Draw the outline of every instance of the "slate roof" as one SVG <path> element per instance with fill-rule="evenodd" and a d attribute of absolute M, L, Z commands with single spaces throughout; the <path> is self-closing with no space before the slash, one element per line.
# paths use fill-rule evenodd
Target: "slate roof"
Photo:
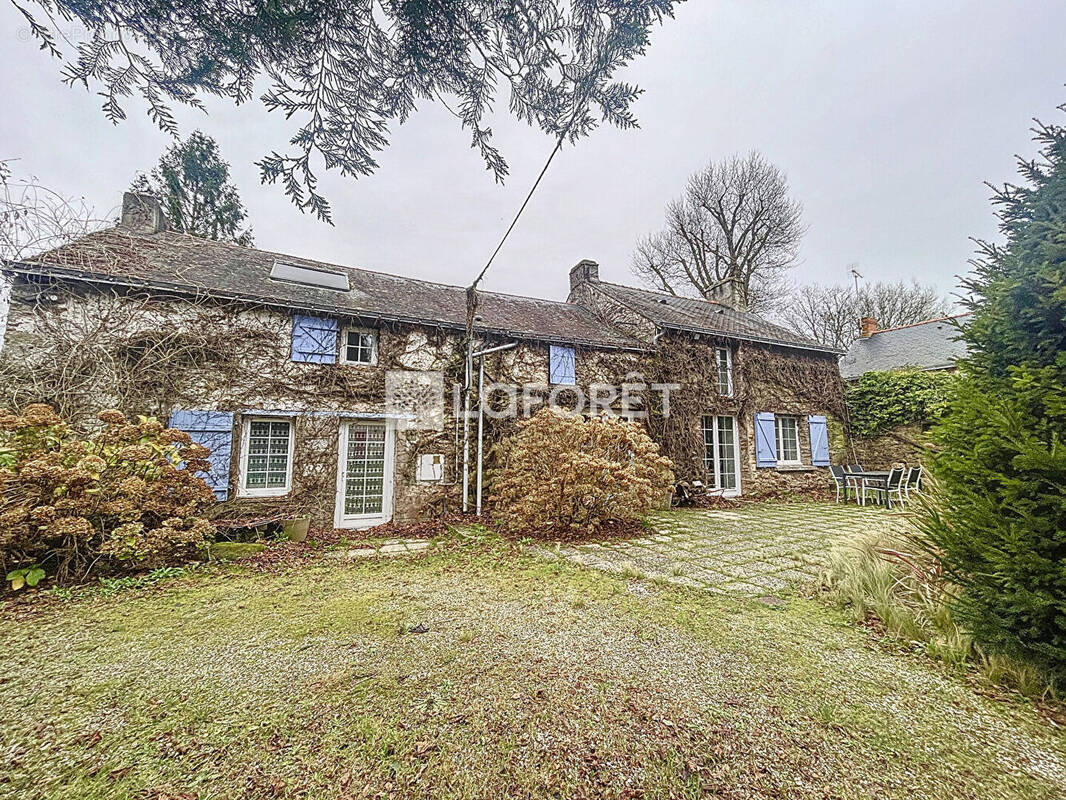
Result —
<path fill-rule="evenodd" d="M 140 234 L 118 227 L 97 232 L 10 268 L 22 272 L 210 296 L 317 312 L 466 329 L 465 288 L 305 259 L 167 231 Z M 644 350 L 645 345 L 610 328 L 581 305 L 491 292 L 479 292 L 479 312 L 484 321 L 475 327 L 480 331 L 529 339 Z M 275 261 L 348 274 L 352 291 L 346 292 L 273 280 L 268 276 Z"/>
<path fill-rule="evenodd" d="M 597 287 L 615 300 L 652 321 L 660 327 L 686 331 L 721 335 L 733 338 L 829 353 L 839 353 L 835 349 L 800 335 L 788 329 L 769 322 L 752 313 L 739 312 L 717 302 L 673 295 L 599 281 Z"/>
<path fill-rule="evenodd" d="M 956 324 L 969 314 L 959 314 L 894 328 L 885 329 L 855 341 L 840 361 L 841 375 L 846 380 L 856 379 L 865 372 L 891 370 L 909 367 L 925 370 L 953 369 L 955 360 L 966 355 L 966 345 L 955 338 L 958 334 Z"/>
<path fill-rule="evenodd" d="M 142 233 L 120 226 L 91 234 L 20 264 L 8 264 L 6 268 L 23 273 L 221 298 L 308 312 L 466 329 L 466 288 L 276 253 L 169 231 Z M 493 292 L 479 292 L 479 331 L 530 340 L 641 350 L 649 345 L 610 327 L 583 305 Z M 749 341 L 829 353 L 839 352 L 750 313 L 737 312 L 717 302 L 676 296 L 598 281 L 598 288 L 662 328 L 720 335 Z M 350 292 L 270 279 L 270 272 L 276 262 L 348 275 Z"/>

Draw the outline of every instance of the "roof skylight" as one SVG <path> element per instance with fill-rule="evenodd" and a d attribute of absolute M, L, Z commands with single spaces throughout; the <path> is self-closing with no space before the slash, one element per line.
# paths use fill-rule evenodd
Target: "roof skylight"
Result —
<path fill-rule="evenodd" d="M 345 274 L 311 267 L 301 266 L 275 261 L 270 274 L 270 279 L 342 291 L 350 291 L 349 276 Z"/>

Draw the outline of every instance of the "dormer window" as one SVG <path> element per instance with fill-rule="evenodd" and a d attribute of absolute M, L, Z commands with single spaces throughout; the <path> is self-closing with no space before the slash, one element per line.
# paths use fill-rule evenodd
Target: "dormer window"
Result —
<path fill-rule="evenodd" d="M 726 347 L 719 347 L 715 349 L 715 355 L 717 368 L 718 388 L 719 394 L 724 397 L 731 397 L 733 394 L 733 378 L 731 350 Z"/>
<path fill-rule="evenodd" d="M 377 347 L 378 339 L 376 331 L 360 328 L 346 328 L 343 333 L 341 349 L 341 355 L 343 363 L 351 364 L 372 365 L 377 364 Z"/>

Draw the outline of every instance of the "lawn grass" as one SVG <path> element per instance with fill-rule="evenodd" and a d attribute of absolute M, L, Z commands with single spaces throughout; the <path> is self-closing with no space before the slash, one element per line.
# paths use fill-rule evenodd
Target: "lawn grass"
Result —
<path fill-rule="evenodd" d="M 1066 741 L 1027 705 L 985 698 L 923 657 L 891 654 L 820 601 L 792 597 L 781 607 L 638 580 L 535 557 L 513 546 L 488 540 L 447 547 L 416 557 L 349 562 L 328 559 L 266 575 L 237 567 L 212 567 L 141 591 L 85 595 L 27 613 L 24 606 L 0 611 L 0 701 L 0 798 L 44 798 L 568 797 L 1057 798 L 1066 793 Z"/>

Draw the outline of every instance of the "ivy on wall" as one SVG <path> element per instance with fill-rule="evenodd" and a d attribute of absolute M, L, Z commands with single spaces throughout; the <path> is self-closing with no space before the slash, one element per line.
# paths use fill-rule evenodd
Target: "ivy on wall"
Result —
<path fill-rule="evenodd" d="M 952 394 L 956 378 L 955 373 L 946 371 L 932 372 L 917 370 L 867 371 L 858 380 L 846 386 L 845 397 L 849 413 L 851 432 L 859 436 L 870 437 L 880 435 L 905 424 L 918 423 L 924 427 L 936 422 L 944 412 Z"/>

